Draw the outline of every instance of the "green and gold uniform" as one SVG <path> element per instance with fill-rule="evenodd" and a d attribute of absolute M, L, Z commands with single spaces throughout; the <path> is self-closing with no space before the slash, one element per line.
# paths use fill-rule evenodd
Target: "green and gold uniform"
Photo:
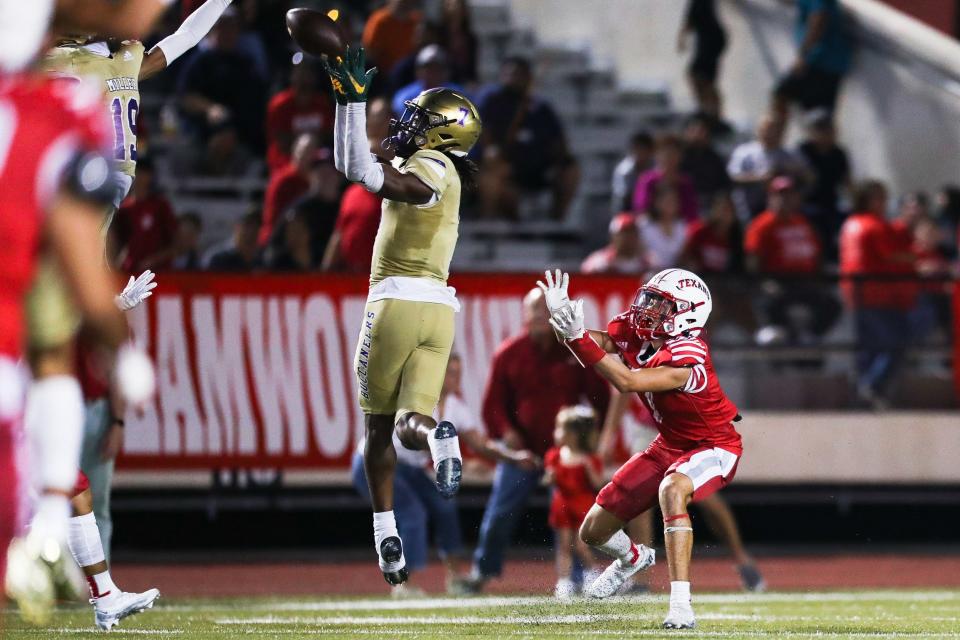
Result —
<path fill-rule="evenodd" d="M 144 47 L 139 41 L 125 41 L 111 55 L 105 43 L 89 46 L 65 43 L 52 49 L 43 59 L 42 66 L 44 72 L 57 77 L 74 78 L 90 88 L 104 94 L 105 104 L 113 124 L 115 135 L 113 155 L 119 173 L 118 198 L 105 214 L 103 225 L 104 235 L 117 206 L 132 184 L 136 166 L 136 124 L 140 100 L 138 79 L 144 55 Z M 27 307 L 30 346 L 34 349 L 46 349 L 61 346 L 72 340 L 80 324 L 80 318 L 57 266 L 51 258 L 43 257 L 26 301 Z"/>
<path fill-rule="evenodd" d="M 396 158 L 392 164 L 398 171 L 416 176 L 433 190 L 435 196 L 426 204 L 418 205 L 389 200 L 383 200 L 382 216 L 374 247 L 369 292 L 355 358 L 355 367 L 359 384 L 359 402 L 365 414 L 401 414 L 411 411 L 430 416 L 438 401 L 454 336 L 454 314 L 459 308 L 453 290 L 447 286 L 449 267 L 458 238 L 461 183 L 459 175 L 450 159 L 440 151 L 420 149 L 407 159 Z"/>

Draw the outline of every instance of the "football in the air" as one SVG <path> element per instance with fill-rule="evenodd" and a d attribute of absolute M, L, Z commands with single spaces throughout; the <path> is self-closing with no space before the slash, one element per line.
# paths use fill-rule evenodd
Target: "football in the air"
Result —
<path fill-rule="evenodd" d="M 315 10 L 304 8 L 295 8 L 288 11 L 286 15 L 286 24 L 291 37 L 303 51 L 312 55 L 342 56 L 346 47 L 346 40 L 340 27 L 329 15 Z"/>

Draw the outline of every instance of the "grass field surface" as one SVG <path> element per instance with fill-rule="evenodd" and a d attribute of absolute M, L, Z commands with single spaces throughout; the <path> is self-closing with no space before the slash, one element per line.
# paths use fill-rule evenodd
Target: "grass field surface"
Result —
<path fill-rule="evenodd" d="M 579 599 L 567 602 L 541 597 L 428 598 L 404 600 L 359 598 L 301 599 L 160 600 L 155 608 L 123 621 L 111 633 L 110 638 L 186 638 L 200 640 L 234 638 L 434 638 L 447 640 L 466 637 L 507 638 L 549 638 L 660 637 L 833 639 L 838 638 L 960 639 L 960 591 L 890 591 L 869 591 L 744 594 L 694 594 L 694 605 L 699 627 L 692 631 L 666 631 L 659 628 L 667 607 L 667 596 L 625 597 L 601 602 Z M 4 613 L 5 639 L 104 639 L 104 633 L 93 630 L 90 608 L 65 608 L 58 612 L 51 627 L 41 628 L 26 627 L 11 609 Z"/>

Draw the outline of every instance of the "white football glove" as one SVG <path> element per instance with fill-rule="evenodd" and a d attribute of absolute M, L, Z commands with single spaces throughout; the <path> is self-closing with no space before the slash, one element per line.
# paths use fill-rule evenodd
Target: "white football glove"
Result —
<path fill-rule="evenodd" d="M 545 271 L 546 284 L 538 280 L 537 285 L 544 293 L 545 300 L 549 313 L 553 315 L 562 309 L 570 305 L 570 299 L 568 293 L 569 275 L 556 268 L 554 277 L 549 270 Z"/>
<path fill-rule="evenodd" d="M 152 295 L 152 291 L 157 285 L 154 281 L 155 274 L 151 270 L 147 270 L 135 278 L 131 275 L 127 284 L 121 293 L 115 297 L 115 303 L 120 310 L 124 311 L 128 311 L 136 307 L 147 298 Z"/>
<path fill-rule="evenodd" d="M 549 321 L 558 334 L 565 340 L 574 340 L 583 337 L 585 333 L 583 306 L 583 300 L 579 299 L 562 308 L 552 315 Z"/>

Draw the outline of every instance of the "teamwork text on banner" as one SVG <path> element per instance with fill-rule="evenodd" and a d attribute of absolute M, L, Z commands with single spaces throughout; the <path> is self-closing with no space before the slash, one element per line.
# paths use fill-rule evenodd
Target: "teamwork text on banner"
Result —
<path fill-rule="evenodd" d="M 353 360 L 367 289 L 365 276 L 297 275 L 234 276 L 206 274 L 164 274 L 154 296 L 130 316 L 136 338 L 154 357 L 157 369 L 157 395 L 144 409 L 128 412 L 124 451 L 118 466 L 128 469 L 200 469 L 237 466 L 309 469 L 345 469 L 362 432 L 362 418 L 357 405 Z M 478 413 L 491 360 L 499 343 L 522 330 L 522 297 L 535 285 L 538 275 L 466 275 L 451 278 L 463 308 L 457 315 L 455 351 L 462 356 L 464 368 L 463 390 L 466 402 Z M 585 297 L 587 326 L 602 327 L 610 317 L 626 308 L 638 282 L 631 278 L 578 277 L 570 295 Z"/>

